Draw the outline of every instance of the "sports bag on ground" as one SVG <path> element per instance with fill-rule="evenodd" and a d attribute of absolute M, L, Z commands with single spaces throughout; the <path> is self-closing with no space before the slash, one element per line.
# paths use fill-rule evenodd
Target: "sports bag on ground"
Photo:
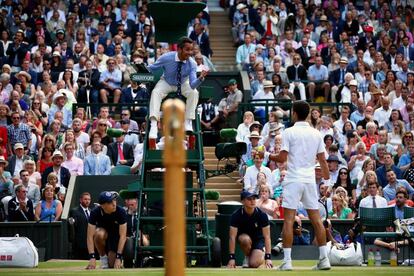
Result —
<path fill-rule="evenodd" d="M 25 237 L 17 237 L 0 237 L 0 267 L 17 267 L 32 268 L 38 266 L 39 259 L 37 250 L 30 239 Z"/>
<path fill-rule="evenodd" d="M 363 261 L 363 257 L 362 253 L 361 244 L 359 243 L 353 243 L 345 245 L 341 244 L 343 248 L 337 248 L 336 246 L 332 246 L 331 242 L 327 242 L 328 253 L 328 257 L 331 265 L 336 266 L 361 266 Z"/>

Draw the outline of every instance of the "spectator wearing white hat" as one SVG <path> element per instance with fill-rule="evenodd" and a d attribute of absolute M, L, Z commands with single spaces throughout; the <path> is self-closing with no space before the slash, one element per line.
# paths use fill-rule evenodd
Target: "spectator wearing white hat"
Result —
<path fill-rule="evenodd" d="M 240 45 L 245 37 L 246 32 L 246 28 L 249 23 L 249 22 L 246 16 L 248 13 L 248 9 L 246 5 L 242 3 L 239 3 L 236 7 L 236 12 L 234 13 L 233 20 L 233 24 L 232 31 L 233 39 L 236 45 Z"/>
<path fill-rule="evenodd" d="M 25 161 L 30 159 L 30 156 L 24 154 L 24 147 L 22 143 L 16 143 L 13 148 L 14 148 L 14 155 L 13 155 L 9 158 L 8 163 L 7 171 L 9 171 L 13 177 L 18 176 L 23 167 Z"/>
<path fill-rule="evenodd" d="M 58 180 L 56 186 L 58 187 L 63 186 L 67 188 L 69 184 L 69 180 L 71 175 L 69 170 L 66 168 L 62 166 L 63 160 L 64 160 L 63 155 L 60 151 L 57 150 L 53 153 L 52 158 L 52 166 L 46 168 L 42 175 L 42 186 L 44 186 L 47 182 L 47 178 L 50 173 L 53 172 L 57 175 Z"/>
<path fill-rule="evenodd" d="M 49 124 L 51 124 L 54 119 L 54 114 L 58 111 L 62 112 L 63 116 L 62 124 L 66 126 L 66 127 L 70 127 L 72 123 L 72 111 L 70 108 L 66 107 L 67 99 L 68 99 L 66 94 L 62 90 L 64 89 L 60 89 L 53 97 L 53 101 L 54 105 L 50 108 L 48 116 L 49 120 Z"/>
<path fill-rule="evenodd" d="M 253 95 L 253 100 L 256 100 L 255 104 L 264 103 L 265 103 L 265 99 L 266 100 L 273 100 L 275 97 L 273 93 L 273 88 L 276 86 L 271 82 L 273 81 L 264 80 L 263 83 L 263 90 L 258 90 L 254 96 Z M 265 106 L 262 106 L 256 105 L 255 110 L 255 115 L 258 119 L 262 121 L 262 124 L 264 124 L 265 113 Z M 260 101 L 260 100 L 264 100 L 264 101 Z"/>

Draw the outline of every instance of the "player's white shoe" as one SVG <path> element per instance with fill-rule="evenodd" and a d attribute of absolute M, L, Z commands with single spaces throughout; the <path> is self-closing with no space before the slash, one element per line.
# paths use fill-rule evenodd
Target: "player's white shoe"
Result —
<path fill-rule="evenodd" d="M 331 268 L 331 267 L 328 257 L 324 257 L 326 258 L 319 259 L 319 260 L 316 266 L 312 267 L 312 270 L 330 270 Z"/>
<path fill-rule="evenodd" d="M 276 270 L 283 271 L 291 271 L 293 269 L 292 264 L 292 262 L 290 261 L 283 261 L 281 265 L 277 267 L 276 266 Z"/>
<path fill-rule="evenodd" d="M 106 254 L 105 256 L 101 256 L 100 259 L 100 268 L 103 269 L 108 269 L 109 267 L 108 261 L 108 257 Z"/>

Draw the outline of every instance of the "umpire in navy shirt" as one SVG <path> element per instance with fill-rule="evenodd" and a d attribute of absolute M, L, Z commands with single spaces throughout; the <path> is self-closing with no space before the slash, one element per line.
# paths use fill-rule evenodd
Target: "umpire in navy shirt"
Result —
<path fill-rule="evenodd" d="M 239 243 L 241 249 L 245 255 L 243 267 L 257 268 L 263 264 L 263 258 L 268 269 L 273 267 L 271 259 L 271 248 L 270 227 L 268 218 L 266 214 L 256 207 L 257 194 L 246 191 L 241 192 L 241 200 L 244 206 L 232 214 L 230 223 L 229 240 L 229 257 L 228 268 L 235 268 L 235 253 L 236 239 Z M 265 251 L 263 252 L 264 247 Z"/>
<path fill-rule="evenodd" d="M 101 264 L 100 268 L 113 268 L 117 269 L 121 268 L 121 261 L 125 243 L 127 230 L 126 216 L 126 212 L 122 207 L 117 206 L 116 199 L 119 195 L 115 192 L 103 191 L 99 197 L 99 206 L 92 210 L 89 219 L 87 235 L 87 246 L 90 260 L 87 269 L 96 269 L 96 257 L 94 251 L 96 248 L 100 256 Z"/>

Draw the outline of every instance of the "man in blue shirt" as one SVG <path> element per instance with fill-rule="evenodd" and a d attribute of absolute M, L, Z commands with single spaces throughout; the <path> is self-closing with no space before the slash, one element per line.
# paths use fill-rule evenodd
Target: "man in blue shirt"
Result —
<path fill-rule="evenodd" d="M 118 69 L 115 68 L 116 62 L 114 58 L 109 58 L 106 63 L 107 65 L 107 70 L 103 71 L 100 76 L 99 82 L 100 82 L 102 87 L 100 91 L 100 97 L 103 103 L 108 103 L 108 95 L 112 93 L 114 98 L 113 100 L 114 104 L 120 103 L 119 102 L 121 95 L 122 72 Z M 116 110 L 113 106 L 112 111 Z"/>
<path fill-rule="evenodd" d="M 66 106 L 68 97 L 65 93 L 71 92 L 64 90 L 66 89 L 61 89 L 54 95 L 53 100 L 54 105 L 50 108 L 48 116 L 49 120 L 49 125 L 52 123 L 55 118 L 55 113 L 59 111 L 62 112 L 63 117 L 62 124 L 67 127 L 71 127 L 72 123 L 72 109 Z"/>
<path fill-rule="evenodd" d="M 328 81 L 328 77 L 329 75 L 327 67 L 323 65 L 323 61 L 321 57 L 316 57 L 315 64 L 309 67 L 308 74 L 309 84 L 308 84 L 310 99 L 313 103 L 314 99 L 316 89 L 322 89 L 324 92 L 325 101 L 329 101 L 328 100 L 330 89 L 330 85 Z"/>
<path fill-rule="evenodd" d="M 404 207 L 406 206 L 406 202 L 408 198 L 408 196 L 405 190 L 401 189 L 397 191 L 395 195 L 395 207 L 394 205 L 395 211 L 395 215 L 396 219 L 404 219 Z"/>
<path fill-rule="evenodd" d="M 392 154 L 387 152 L 385 153 L 384 154 L 384 165 L 376 169 L 376 173 L 379 185 L 384 188 L 387 184 L 387 180 L 386 175 L 388 169 L 390 169 L 394 171 L 397 179 L 402 179 L 403 177 L 403 173 L 398 167 L 394 165 L 393 160 Z"/>
<path fill-rule="evenodd" d="M 383 191 L 383 195 L 387 202 L 391 201 L 391 200 L 395 199 L 396 193 L 399 187 L 404 187 L 407 191 L 411 197 L 414 193 L 414 188 L 404 179 L 397 179 L 396 174 L 392 169 L 388 169 L 386 173 L 387 180 L 388 182 L 387 186 L 384 187 Z"/>
<path fill-rule="evenodd" d="M 414 160 L 412 157 L 414 156 L 414 144 L 412 141 L 408 146 L 408 152 L 404 154 L 401 156 L 399 161 L 398 166 L 402 171 L 405 171 L 411 167 L 412 163 Z"/>
<path fill-rule="evenodd" d="M 157 127 L 157 122 L 159 119 L 160 108 L 162 100 L 171 92 L 176 91 L 180 95 L 186 96 L 185 127 L 186 131 L 193 131 L 192 122 L 195 118 L 195 111 L 197 106 L 199 93 L 196 89 L 204 79 L 208 72 L 203 69 L 198 78 L 196 74 L 197 64 L 191 56 L 193 53 L 193 41 L 186 37 L 182 37 L 178 43 L 178 51 L 174 51 L 164 54 L 153 64 L 148 66 L 148 69 L 152 72 L 162 69 L 164 71 L 162 76 L 151 93 L 150 106 L 150 112 L 151 128 L 149 134 L 149 139 L 156 139 L 158 130 Z"/>

